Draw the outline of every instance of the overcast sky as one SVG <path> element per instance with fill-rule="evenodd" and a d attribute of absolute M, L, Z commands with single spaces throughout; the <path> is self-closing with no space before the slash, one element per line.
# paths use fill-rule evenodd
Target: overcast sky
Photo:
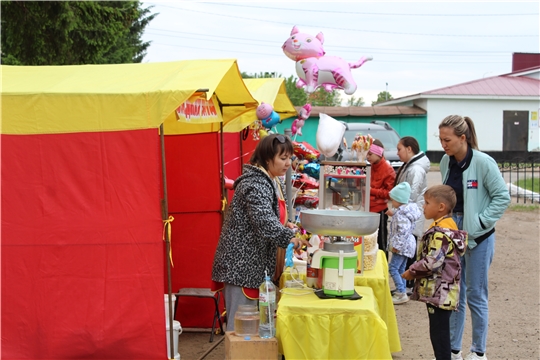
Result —
<path fill-rule="evenodd" d="M 323 32 L 326 55 L 338 56 L 349 62 L 354 62 L 366 55 L 373 56 L 373 60 L 352 71 L 358 86 L 354 97 L 363 97 L 368 106 L 385 89 L 395 98 L 511 72 L 513 52 L 540 52 L 539 2 L 434 2 L 343 2 L 251 1 L 247 2 L 155 1 L 143 1 L 143 7 L 153 6 L 152 13 L 159 13 L 146 29 L 143 40 L 152 42 L 143 62 L 160 62 L 193 59 L 237 59 L 240 70 L 248 73 L 275 72 L 285 77 L 296 75 L 294 62 L 285 56 L 281 47 L 295 25 L 303 32 L 313 35 Z"/>

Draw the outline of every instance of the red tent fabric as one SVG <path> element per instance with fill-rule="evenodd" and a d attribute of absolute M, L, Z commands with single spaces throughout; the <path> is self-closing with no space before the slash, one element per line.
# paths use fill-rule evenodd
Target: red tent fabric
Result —
<path fill-rule="evenodd" d="M 166 353 L 164 304 L 156 301 L 153 294 L 163 294 L 163 260 L 162 221 L 160 215 L 160 154 L 159 137 L 155 129 L 98 133 L 30 135 L 1 135 L 2 161 L 2 359 L 43 358 L 78 358 L 90 356 L 101 359 L 125 358 L 150 359 Z"/>
<path fill-rule="evenodd" d="M 173 293 L 181 288 L 192 287 L 202 288 L 211 286 L 211 272 L 213 256 L 219 237 L 222 220 L 221 185 L 219 151 L 219 133 L 205 133 L 200 134 L 165 136 L 165 151 L 167 155 L 166 172 L 167 178 L 169 214 L 173 217 L 171 242 L 173 265 L 171 270 Z M 193 327 L 208 328 L 212 326 L 214 304 L 210 301 L 205 301 L 198 298 L 179 298 L 177 318 L 183 327 Z"/>

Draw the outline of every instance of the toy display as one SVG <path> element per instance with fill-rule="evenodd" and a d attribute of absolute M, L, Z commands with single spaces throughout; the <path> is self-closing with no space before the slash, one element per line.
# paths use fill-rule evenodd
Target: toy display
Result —
<path fill-rule="evenodd" d="M 356 91 L 357 85 L 350 70 L 361 66 L 367 61 L 372 60 L 372 57 L 363 57 L 355 63 L 349 63 L 337 56 L 325 56 L 325 52 L 323 47 L 324 39 L 322 32 L 314 36 L 300 32 L 296 26 L 294 26 L 289 37 L 282 46 L 283 51 L 287 57 L 296 62 L 296 71 L 299 79 L 296 85 L 299 88 L 304 87 L 307 94 L 312 93 L 322 86 L 327 93 L 335 89 L 343 89 L 346 94 L 351 95 Z"/>

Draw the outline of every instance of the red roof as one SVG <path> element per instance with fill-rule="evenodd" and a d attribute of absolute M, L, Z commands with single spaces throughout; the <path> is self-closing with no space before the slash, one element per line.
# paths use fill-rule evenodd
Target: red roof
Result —
<path fill-rule="evenodd" d="M 316 116 L 322 113 L 335 117 L 348 116 L 366 117 L 373 116 L 379 116 L 420 115 L 425 115 L 427 111 L 415 106 L 388 106 L 382 107 L 364 106 L 358 107 L 354 106 L 336 107 L 331 107 L 313 106 L 310 115 L 311 117 Z M 301 107 L 295 107 L 298 113 L 301 109 Z"/>
<path fill-rule="evenodd" d="M 442 88 L 420 93 L 423 95 L 460 95 L 493 96 L 540 96 L 540 80 L 535 79 L 523 76 L 512 76 L 510 73 L 505 75 L 496 76 L 472 81 Z"/>

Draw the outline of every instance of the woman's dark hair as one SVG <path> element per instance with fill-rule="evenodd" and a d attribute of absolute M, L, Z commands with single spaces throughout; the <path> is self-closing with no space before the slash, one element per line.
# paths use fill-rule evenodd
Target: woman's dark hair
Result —
<path fill-rule="evenodd" d="M 268 168 L 268 163 L 273 160 L 276 155 L 286 154 L 287 155 L 293 155 L 294 151 L 293 144 L 289 137 L 281 134 L 271 134 L 261 139 L 250 159 L 250 163 L 255 166 L 262 166 L 266 171 Z"/>
<path fill-rule="evenodd" d="M 439 129 L 443 127 L 449 127 L 453 129 L 455 135 L 459 137 L 465 134 L 468 145 L 473 149 L 478 150 L 478 143 L 474 125 L 472 119 L 466 116 L 454 115 L 449 115 L 441 121 L 439 125 Z"/>
<path fill-rule="evenodd" d="M 408 136 L 404 136 L 406 137 L 402 137 L 399 142 L 400 143 L 405 147 L 411 147 L 412 152 L 416 155 L 417 154 L 420 152 L 420 148 L 418 143 L 416 139 L 414 137 Z"/>

